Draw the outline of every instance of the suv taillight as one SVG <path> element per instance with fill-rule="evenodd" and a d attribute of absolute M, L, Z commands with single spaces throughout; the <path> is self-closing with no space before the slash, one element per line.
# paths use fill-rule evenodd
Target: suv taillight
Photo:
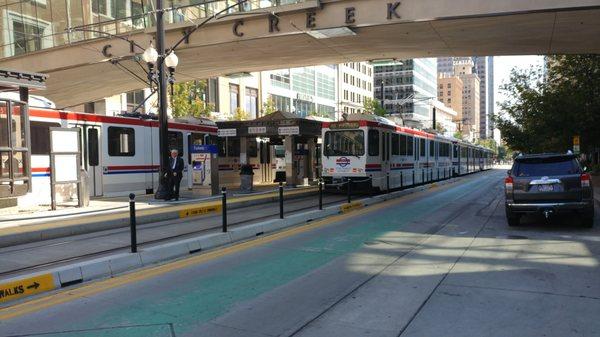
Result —
<path fill-rule="evenodd" d="M 585 173 L 581 174 L 581 179 L 580 177 L 581 182 L 581 186 L 584 187 L 590 187 L 590 180 L 591 178 L 589 174 Z"/>
<path fill-rule="evenodd" d="M 513 189 L 513 178 L 509 176 L 510 177 L 506 177 L 504 183 L 505 181 L 505 187 L 507 191 L 512 191 Z"/>

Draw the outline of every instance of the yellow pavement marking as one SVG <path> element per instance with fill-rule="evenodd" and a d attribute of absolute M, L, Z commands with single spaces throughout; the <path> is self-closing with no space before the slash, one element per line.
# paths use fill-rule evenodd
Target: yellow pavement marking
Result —
<path fill-rule="evenodd" d="M 172 262 L 167 264 L 148 268 L 81 286 L 77 288 L 61 290 L 52 294 L 26 302 L 0 309 L 0 321 L 7 320 L 82 298 L 87 297 L 121 286 L 138 282 L 170 272 L 207 262 L 228 255 L 237 253 L 255 247 L 302 233 L 336 222 L 384 208 L 395 202 L 404 202 L 408 199 L 400 198 L 395 198 L 376 205 L 349 213 L 340 214 L 321 220 L 289 229 L 252 240 L 222 248 L 199 255 Z"/>
<path fill-rule="evenodd" d="M 55 289 L 55 282 L 52 274 L 45 274 L 14 281 L 0 284 L 0 303 L 11 301 L 43 292 Z"/>
<path fill-rule="evenodd" d="M 350 203 L 347 203 L 340 206 L 340 209 L 342 213 L 345 213 L 365 207 L 363 206 L 365 205 L 361 202 L 354 202 Z"/>
<path fill-rule="evenodd" d="M 222 204 L 212 204 L 214 205 L 209 205 L 201 207 L 191 208 L 184 210 L 179 211 L 179 218 L 183 218 L 187 217 L 203 215 L 205 214 L 212 213 L 221 212 L 222 208 Z"/>

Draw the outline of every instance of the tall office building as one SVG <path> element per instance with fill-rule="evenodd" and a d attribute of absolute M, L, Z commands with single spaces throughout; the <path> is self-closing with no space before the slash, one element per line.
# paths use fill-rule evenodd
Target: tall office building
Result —
<path fill-rule="evenodd" d="M 479 137 L 484 139 L 492 136 L 494 127 L 491 118 L 494 112 L 494 88 L 493 65 L 493 57 L 482 56 L 484 57 L 446 57 L 438 58 L 438 74 L 454 74 L 454 64 L 466 62 L 470 60 L 474 63 L 472 72 L 478 75 L 480 82 L 479 97 L 480 95 L 480 106 L 479 127 L 480 133 Z"/>
<path fill-rule="evenodd" d="M 437 78 L 436 59 L 432 58 L 426 58 L 422 59 L 410 59 L 377 64 L 374 67 L 374 77 L 375 95 L 376 99 L 383 100 L 383 105 L 389 115 L 401 115 L 404 121 L 405 125 L 420 128 L 427 128 L 431 127 L 432 119 L 432 106 L 431 101 L 437 99 Z"/>
<path fill-rule="evenodd" d="M 341 113 L 351 114 L 358 113 L 363 111 L 364 103 L 366 98 L 373 98 L 373 66 L 367 62 L 351 62 L 337 65 L 338 97 L 338 113 L 336 117 L 338 120 L 341 116 Z"/>
<path fill-rule="evenodd" d="M 463 103 L 462 118 L 458 121 L 461 126 L 460 129 L 464 136 L 471 141 L 480 138 L 480 134 L 479 130 L 480 124 L 480 81 L 478 75 L 473 72 L 474 64 L 472 60 L 468 60 L 464 61 L 454 61 L 454 74 L 460 78 L 463 83 L 463 92 L 462 99 Z"/>

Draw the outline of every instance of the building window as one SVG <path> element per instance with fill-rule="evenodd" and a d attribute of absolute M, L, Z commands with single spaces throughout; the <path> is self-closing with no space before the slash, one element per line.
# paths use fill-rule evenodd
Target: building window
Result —
<path fill-rule="evenodd" d="M 271 93 L 270 97 L 277 111 L 287 112 L 291 112 L 291 98 L 272 94 Z"/>
<path fill-rule="evenodd" d="M 288 71 L 287 70 L 283 70 L 275 73 L 270 74 L 271 84 L 274 86 L 286 89 L 290 89 L 290 75 Z"/>
<path fill-rule="evenodd" d="M 115 127 L 108 127 L 108 150 L 109 156 L 135 156 L 135 132 L 133 128 Z"/>
<path fill-rule="evenodd" d="M 127 107 L 127 111 L 132 113 L 134 109 L 139 106 L 137 110 L 139 112 L 144 113 L 145 111 L 144 106 L 142 105 L 140 106 L 144 100 L 145 99 L 145 95 L 144 90 L 135 90 L 137 91 L 132 91 L 127 93 L 126 95 Z"/>
<path fill-rule="evenodd" d="M 245 91 L 245 108 L 246 112 L 250 114 L 250 116 L 254 118 L 258 116 L 257 114 L 258 108 L 258 90 L 253 88 L 246 88 Z"/>
<path fill-rule="evenodd" d="M 230 113 L 234 113 L 240 105 L 239 104 L 239 85 L 234 84 L 230 84 L 229 86 L 230 92 Z"/>

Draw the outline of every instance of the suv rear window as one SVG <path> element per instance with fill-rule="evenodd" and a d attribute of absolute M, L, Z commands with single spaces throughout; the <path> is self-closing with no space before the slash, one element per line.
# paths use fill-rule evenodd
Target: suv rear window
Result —
<path fill-rule="evenodd" d="M 565 175 L 581 173 L 580 167 L 576 159 L 568 158 L 553 157 L 551 158 L 529 158 L 517 161 L 513 170 L 513 174 L 518 177 L 543 176 L 548 176 Z"/>

